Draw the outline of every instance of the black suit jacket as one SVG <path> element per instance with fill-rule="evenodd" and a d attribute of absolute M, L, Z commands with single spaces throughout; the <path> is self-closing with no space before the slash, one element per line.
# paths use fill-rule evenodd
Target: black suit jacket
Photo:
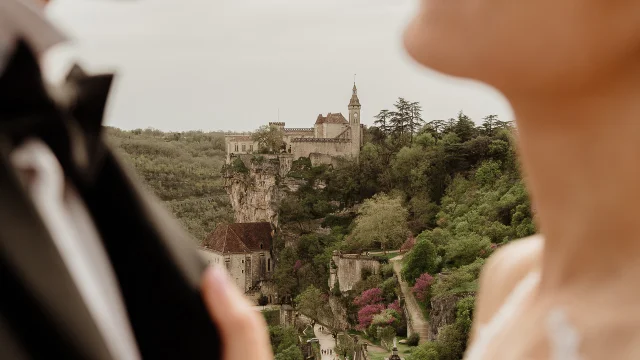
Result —
<path fill-rule="evenodd" d="M 26 138 L 37 137 L 43 140 L 55 153 L 69 181 L 73 183 L 86 204 L 100 234 L 117 277 L 136 341 L 143 358 L 156 359 L 219 359 L 221 352 L 218 333 L 203 303 L 199 289 L 200 276 L 205 266 L 191 241 L 178 224 L 155 197 L 149 194 L 119 160 L 102 136 L 102 116 L 111 80 L 111 75 L 90 77 L 76 67 L 69 76 L 67 87 L 57 89 L 55 102 L 43 84 L 36 59 L 26 44 L 21 42 L 0 79 L 0 281 L 1 290 L 0 343 L 0 358 L 20 358 L 111 359 L 106 347 L 81 297 L 36 210 L 9 163 L 8 154 Z"/>

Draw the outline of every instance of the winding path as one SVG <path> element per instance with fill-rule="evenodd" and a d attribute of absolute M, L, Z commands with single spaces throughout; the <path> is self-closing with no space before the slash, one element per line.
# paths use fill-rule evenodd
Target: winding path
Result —
<path fill-rule="evenodd" d="M 429 330 L 429 325 L 426 319 L 425 319 L 416 299 L 409 286 L 405 281 L 403 281 L 401 276 L 402 262 L 403 255 L 399 255 L 389 260 L 392 262 L 394 271 L 400 283 L 401 289 L 403 295 L 406 308 L 409 315 L 409 325 L 413 330 L 419 334 L 420 338 L 420 343 L 424 343 L 428 340 Z"/>
<path fill-rule="evenodd" d="M 314 327 L 314 331 L 316 338 L 318 338 L 321 350 L 332 350 L 331 353 L 333 355 L 325 354 L 322 355 L 322 360 L 331 360 L 338 359 L 334 349 L 335 345 L 335 341 L 331 334 L 327 331 L 320 331 L 320 325 L 316 324 Z"/>

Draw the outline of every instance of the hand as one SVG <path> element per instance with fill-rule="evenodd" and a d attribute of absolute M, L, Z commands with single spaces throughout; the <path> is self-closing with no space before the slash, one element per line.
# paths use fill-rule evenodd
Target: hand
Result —
<path fill-rule="evenodd" d="M 223 351 L 223 360 L 269 360 L 273 359 L 266 323 L 263 317 L 252 306 L 231 281 L 223 267 L 211 267 L 206 270 L 202 277 L 202 290 L 204 301 L 213 320 L 220 332 Z"/>

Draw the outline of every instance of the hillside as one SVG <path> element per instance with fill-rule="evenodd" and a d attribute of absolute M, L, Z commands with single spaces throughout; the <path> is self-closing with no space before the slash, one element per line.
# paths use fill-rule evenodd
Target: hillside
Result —
<path fill-rule="evenodd" d="M 108 139 L 117 148 L 122 156 L 136 171 L 143 181 L 166 205 L 169 210 L 179 219 L 195 240 L 199 242 L 221 222 L 232 222 L 233 214 L 223 184 L 221 169 L 224 164 L 225 153 L 224 148 L 224 134 L 219 132 L 209 132 L 193 131 L 177 133 L 167 133 L 152 129 L 125 131 L 115 128 L 108 128 Z"/>
<path fill-rule="evenodd" d="M 327 279 L 333 249 L 348 253 L 374 252 L 387 249 L 412 249 L 402 257 L 401 279 L 408 284 L 429 324 L 428 339 L 420 339 L 422 344 L 413 350 L 408 360 L 457 360 L 461 358 L 468 338 L 481 266 L 496 248 L 512 240 L 532 235 L 535 231 L 529 198 L 521 177 L 513 143 L 514 127 L 493 115 L 487 116 L 479 127 L 461 111 L 455 119 L 431 121 L 412 130 L 399 119 L 381 120 L 367 130 L 358 162 L 347 161 L 336 167 L 321 166 L 313 167 L 308 159 L 296 160 L 289 176 L 303 182 L 298 191 L 288 194 L 279 207 L 281 227 L 290 230 L 275 248 L 277 261 L 274 277 L 277 293 L 295 301 L 294 305 L 307 316 L 320 318 L 322 306 L 313 299 L 338 297 L 347 309 L 347 317 L 353 328 L 366 338 L 381 343 L 394 335 L 406 336 L 406 321 L 396 302 L 399 291 L 391 265 L 384 265 L 380 274 L 363 274 L 361 280 L 347 294 L 329 290 Z M 319 221 L 324 229 L 316 228 Z"/>

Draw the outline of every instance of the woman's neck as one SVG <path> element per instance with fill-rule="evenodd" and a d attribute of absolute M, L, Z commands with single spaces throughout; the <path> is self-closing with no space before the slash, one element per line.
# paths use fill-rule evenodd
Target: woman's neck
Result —
<path fill-rule="evenodd" d="M 538 227 L 546 239 L 542 261 L 542 290 L 556 290 L 567 285 L 607 278 L 633 266 L 640 268 L 640 214 L 637 210 L 640 205 L 640 82 L 629 75 L 625 80 L 609 86 L 603 86 L 591 92 L 542 101 L 512 100 L 517 119 L 519 138 L 519 148 L 524 172 L 537 212 Z"/>

